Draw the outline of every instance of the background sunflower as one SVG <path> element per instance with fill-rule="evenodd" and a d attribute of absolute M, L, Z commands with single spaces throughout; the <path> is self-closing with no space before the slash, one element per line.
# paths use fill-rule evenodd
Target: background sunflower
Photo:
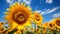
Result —
<path fill-rule="evenodd" d="M 37 25 L 41 25 L 43 20 L 43 19 L 42 15 L 36 12 L 35 12 L 33 16 L 33 18 Z"/>
<path fill-rule="evenodd" d="M 53 23 L 49 23 L 49 27 L 47 28 L 51 29 L 54 29 L 54 24 Z"/>
<path fill-rule="evenodd" d="M 55 18 L 54 20 L 53 18 L 53 23 L 54 23 L 56 27 L 60 29 L 60 18 Z"/>
<path fill-rule="evenodd" d="M 2 32 L 6 29 L 3 28 L 4 24 L 4 22 L 0 22 L 0 32 Z"/>
<path fill-rule="evenodd" d="M 43 29 L 43 34 L 47 33 L 46 32 L 47 27 L 48 29 L 49 22 L 45 22 L 47 23 L 44 23 L 42 27 Z"/>
<path fill-rule="evenodd" d="M 45 28 L 45 29 L 49 26 L 49 22 L 47 22 L 43 24 L 43 28 Z"/>

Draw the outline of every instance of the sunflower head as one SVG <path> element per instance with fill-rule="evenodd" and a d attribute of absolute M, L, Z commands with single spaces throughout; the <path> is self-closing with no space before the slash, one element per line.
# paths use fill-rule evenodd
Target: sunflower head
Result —
<path fill-rule="evenodd" d="M 0 22 L 0 32 L 2 32 L 6 29 L 2 27 L 4 27 L 4 22 Z"/>
<path fill-rule="evenodd" d="M 45 34 L 47 32 L 46 29 L 46 27 L 47 29 L 50 22 L 45 22 L 42 27 L 43 29 L 43 34 Z"/>
<path fill-rule="evenodd" d="M 9 24 L 11 25 L 12 23 L 13 28 L 16 27 L 16 25 L 18 29 L 22 29 L 25 25 L 29 25 L 32 13 L 30 9 L 26 6 L 24 6 L 26 5 L 22 3 L 20 4 L 17 3 L 19 2 L 15 3 L 12 7 L 11 5 L 9 9 L 8 7 L 9 11 L 6 16 L 5 19 L 8 20 Z M 17 26 L 17 25 L 18 25 L 19 26 Z"/>
<path fill-rule="evenodd" d="M 0 22 L 0 25 L 4 25 L 4 22 Z"/>
<path fill-rule="evenodd" d="M 36 32 L 37 33 L 40 31 L 37 27 Z"/>
<path fill-rule="evenodd" d="M 48 27 L 49 23 L 50 22 L 47 22 L 43 24 L 43 28 L 46 29 Z"/>
<path fill-rule="evenodd" d="M 0 22 L 0 29 L 3 28 L 4 24 L 3 22 Z"/>
<path fill-rule="evenodd" d="M 54 20 L 53 18 L 53 23 L 54 23 L 56 27 L 60 29 L 60 18 L 55 18 Z"/>
<path fill-rule="evenodd" d="M 35 29 L 36 28 L 30 28 L 33 33 Z"/>
<path fill-rule="evenodd" d="M 54 24 L 53 23 L 49 23 L 49 27 L 50 29 L 54 29 Z"/>
<path fill-rule="evenodd" d="M 38 24 L 36 25 L 41 25 L 43 18 L 41 14 L 35 12 L 33 16 L 34 21 Z"/>

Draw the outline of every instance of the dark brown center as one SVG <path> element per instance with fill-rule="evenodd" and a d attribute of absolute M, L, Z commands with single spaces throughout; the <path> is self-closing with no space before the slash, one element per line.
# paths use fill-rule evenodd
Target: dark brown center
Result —
<path fill-rule="evenodd" d="M 49 24 L 50 27 L 53 27 L 52 24 Z"/>
<path fill-rule="evenodd" d="M 1 24 L 4 24 L 2 21 Z"/>
<path fill-rule="evenodd" d="M 56 23 L 59 27 L 60 25 L 60 20 L 56 20 Z"/>
<path fill-rule="evenodd" d="M 21 25 L 25 23 L 27 20 L 28 16 L 25 12 L 21 11 L 19 12 L 15 12 L 13 15 L 13 20 L 17 23 Z"/>
<path fill-rule="evenodd" d="M 3 31 L 5 29 L 3 28 L 0 30 Z"/>
<path fill-rule="evenodd" d="M 36 20 L 39 21 L 40 19 L 38 15 L 36 15 Z"/>

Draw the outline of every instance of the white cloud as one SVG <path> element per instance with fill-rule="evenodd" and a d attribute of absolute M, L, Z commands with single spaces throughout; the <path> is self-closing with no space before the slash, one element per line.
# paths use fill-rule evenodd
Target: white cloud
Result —
<path fill-rule="evenodd" d="M 5 0 L 8 1 L 6 2 L 10 4 L 12 2 L 16 2 L 16 0 Z M 17 0 L 19 2 L 21 2 L 21 0 Z"/>
<path fill-rule="evenodd" d="M 51 13 L 58 9 L 60 7 L 56 7 L 50 10 L 45 14 L 47 14 Z"/>
<path fill-rule="evenodd" d="M 32 0 L 23 0 L 23 2 L 29 5 L 30 5 L 31 1 Z"/>
<path fill-rule="evenodd" d="M 30 5 L 31 1 L 32 0 L 16 0 L 20 3 L 22 1 L 28 5 Z M 10 5 L 15 3 L 17 1 L 15 0 L 6 0 L 6 2 L 10 4 Z"/>
<path fill-rule="evenodd" d="M 52 17 L 56 17 L 54 18 L 59 17 L 60 17 L 60 13 L 56 13 L 55 15 L 54 13 Z"/>
<path fill-rule="evenodd" d="M 38 10 L 38 6 L 37 5 L 34 12 L 41 13 L 41 10 Z"/>
<path fill-rule="evenodd" d="M 42 15 L 47 14 L 51 14 L 49 13 L 55 12 L 55 10 L 59 9 L 59 7 L 55 7 L 55 8 L 44 10 L 46 11 L 41 12 Z"/>
<path fill-rule="evenodd" d="M 48 9 L 42 12 L 40 13 L 43 15 L 47 13 L 50 9 Z"/>
<path fill-rule="evenodd" d="M 18 0 L 19 4 L 21 1 L 22 0 Z"/>
<path fill-rule="evenodd" d="M 52 0 L 46 0 L 47 1 L 45 2 L 50 4 L 54 1 Z"/>
<path fill-rule="evenodd" d="M 42 11 L 40 10 L 35 10 L 34 12 L 40 13 Z"/>
<path fill-rule="evenodd" d="M 12 1 L 10 0 L 5 0 L 9 3 Z"/>
<path fill-rule="evenodd" d="M 9 5 L 13 5 L 13 1 L 15 0 L 6 0 L 7 3 L 9 3 Z"/>
<path fill-rule="evenodd" d="M 52 20 L 49 20 L 50 23 Z"/>

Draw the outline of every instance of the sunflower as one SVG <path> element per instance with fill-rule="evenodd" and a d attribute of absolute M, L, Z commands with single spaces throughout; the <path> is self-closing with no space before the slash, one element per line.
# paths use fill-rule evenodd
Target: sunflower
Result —
<path fill-rule="evenodd" d="M 54 23 L 56 27 L 60 29 L 60 18 L 56 18 L 54 19 L 53 20 L 53 25 Z"/>
<path fill-rule="evenodd" d="M 41 25 L 42 23 L 43 18 L 42 15 L 36 12 L 35 12 L 33 16 L 33 18 L 37 25 Z"/>
<path fill-rule="evenodd" d="M 53 23 L 49 23 L 49 27 L 47 28 L 54 29 L 54 24 Z"/>
<path fill-rule="evenodd" d="M 44 23 L 42 27 L 46 29 L 48 27 L 49 23 L 50 22 L 45 22 L 47 23 Z"/>
<path fill-rule="evenodd" d="M 45 22 L 47 23 L 44 23 L 42 27 L 43 29 L 43 33 L 45 34 L 46 32 L 46 28 L 48 28 L 49 22 Z"/>
<path fill-rule="evenodd" d="M 3 32 L 4 30 L 3 25 L 4 27 L 4 23 L 2 22 L 0 22 L 0 32 Z"/>
<path fill-rule="evenodd" d="M 30 28 L 33 33 L 35 29 L 36 28 Z"/>
<path fill-rule="evenodd" d="M 4 23 L 2 22 L 0 22 L 0 29 L 3 28 Z"/>
<path fill-rule="evenodd" d="M 41 30 L 37 28 L 36 31 L 36 33 L 39 33 L 40 31 Z"/>
<path fill-rule="evenodd" d="M 32 14 L 31 9 L 27 8 L 29 7 L 27 6 L 26 5 L 22 3 L 18 4 L 18 2 L 16 2 L 13 6 L 9 6 L 11 7 L 7 9 L 9 9 L 8 12 L 4 12 L 7 13 L 5 18 L 9 23 L 12 29 L 16 27 L 18 28 L 16 29 L 23 29 L 25 27 L 23 26 L 30 25 L 31 16 Z"/>

